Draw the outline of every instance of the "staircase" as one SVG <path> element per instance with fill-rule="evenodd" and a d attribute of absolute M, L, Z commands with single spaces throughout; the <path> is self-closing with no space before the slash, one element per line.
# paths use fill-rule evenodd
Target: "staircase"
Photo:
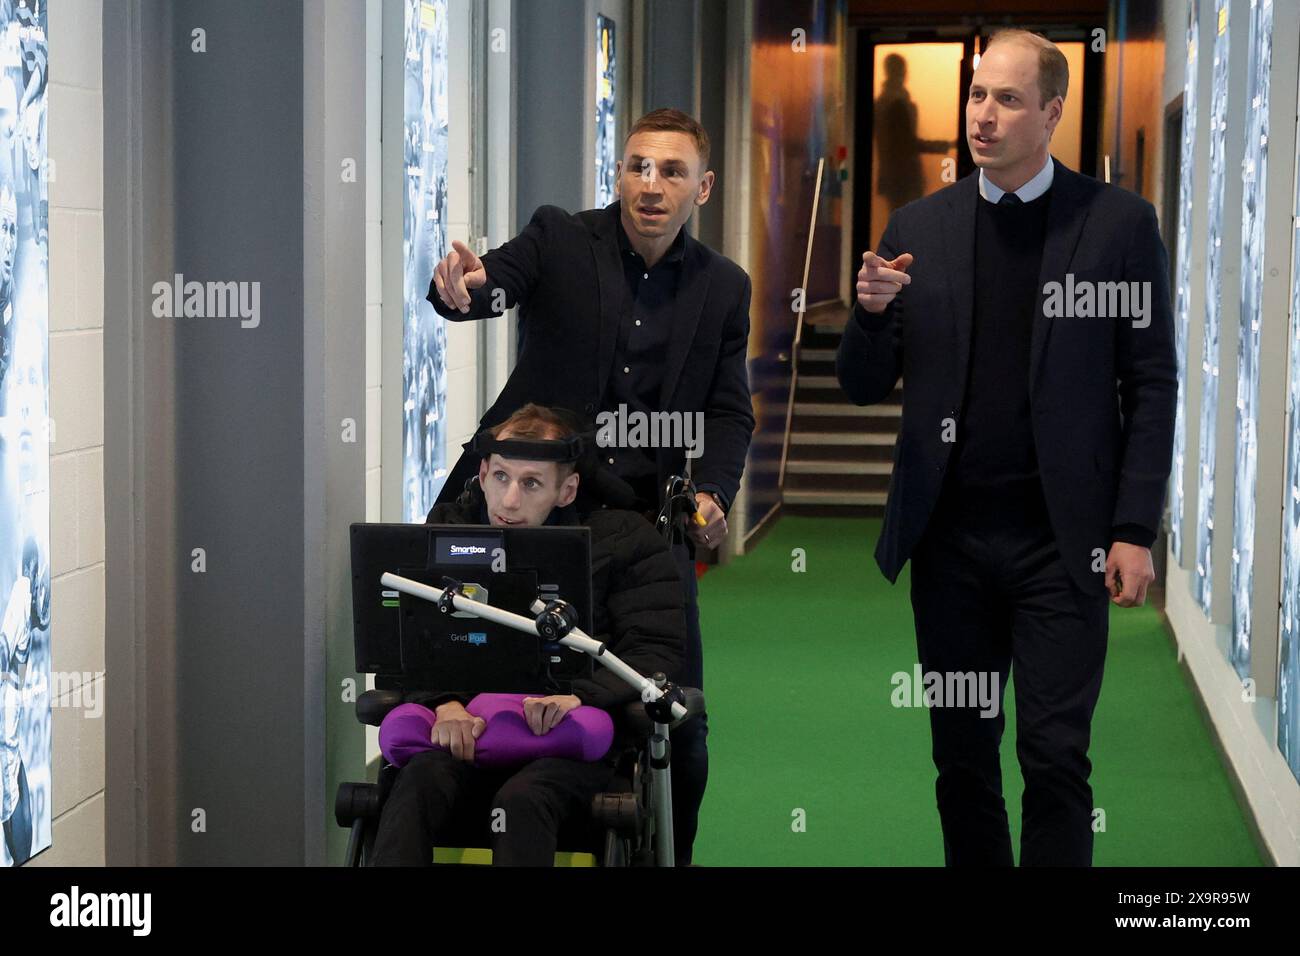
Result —
<path fill-rule="evenodd" d="M 805 325 L 798 364 L 799 376 L 795 396 L 783 499 L 783 513 L 801 515 L 882 517 L 892 466 L 893 449 L 901 423 L 902 382 L 883 403 L 863 407 L 852 404 L 841 390 L 835 375 L 835 361 L 842 325 Z"/>

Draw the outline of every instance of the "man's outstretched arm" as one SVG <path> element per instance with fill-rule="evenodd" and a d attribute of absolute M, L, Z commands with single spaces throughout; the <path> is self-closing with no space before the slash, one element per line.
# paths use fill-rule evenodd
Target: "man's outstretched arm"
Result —
<path fill-rule="evenodd" d="M 913 258 L 909 253 L 898 251 L 897 218 L 891 217 L 876 251 L 865 252 L 855 287 L 856 302 L 843 333 L 836 358 L 836 375 L 841 387 L 850 400 L 859 405 L 874 404 L 887 398 L 896 386 L 902 370 L 902 344 L 903 298 L 899 293 L 911 280 L 906 271 Z"/>
<path fill-rule="evenodd" d="M 546 221 L 555 207 L 542 206 L 538 209 L 519 235 L 479 258 L 463 243 L 454 241 L 452 250 L 436 265 L 426 298 L 440 315 L 452 321 L 473 320 L 496 316 L 528 299 L 541 278 L 547 241 Z"/>

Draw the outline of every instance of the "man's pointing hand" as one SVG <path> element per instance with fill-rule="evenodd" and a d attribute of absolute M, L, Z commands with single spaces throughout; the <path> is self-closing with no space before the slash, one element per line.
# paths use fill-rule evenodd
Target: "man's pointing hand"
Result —
<path fill-rule="evenodd" d="M 447 306 L 468 314 L 470 306 L 470 292 L 483 286 L 487 280 L 486 270 L 478 256 L 461 241 L 453 241 L 453 250 L 437 264 L 434 275 L 435 286 L 441 300 Z"/>
<path fill-rule="evenodd" d="M 863 264 L 858 274 L 856 289 L 858 302 L 865 310 L 876 313 L 883 311 L 905 284 L 910 284 L 911 278 L 905 272 L 913 261 L 912 253 L 904 253 L 891 260 L 886 260 L 870 250 L 863 254 Z"/>

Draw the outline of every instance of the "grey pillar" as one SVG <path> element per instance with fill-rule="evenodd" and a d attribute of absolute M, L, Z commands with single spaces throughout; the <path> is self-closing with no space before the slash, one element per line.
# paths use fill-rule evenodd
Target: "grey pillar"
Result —
<path fill-rule="evenodd" d="M 348 835 L 333 821 L 333 796 L 340 781 L 360 779 L 364 762 L 364 729 L 356 720 L 354 702 L 365 682 L 355 671 L 351 606 L 350 523 L 365 519 L 365 422 L 366 418 L 365 333 L 365 132 L 365 5 L 348 0 L 306 0 L 303 23 L 303 213 L 305 310 L 302 318 L 304 451 L 301 466 L 304 482 L 305 619 L 303 688 L 306 741 L 304 838 L 307 864 L 338 863 L 343 859 Z"/>
<path fill-rule="evenodd" d="M 644 82 L 643 103 L 646 112 L 659 108 L 676 108 L 698 118 L 700 106 L 700 72 L 698 68 L 701 42 L 701 0 L 658 0 L 645 8 L 645 35 L 643 44 Z M 711 16 L 716 19 L 716 9 Z"/>
<path fill-rule="evenodd" d="M 516 198 L 517 230 L 525 226 L 538 206 L 552 203 L 573 212 L 590 208 L 593 203 L 583 190 L 585 168 L 592 160 L 585 147 L 587 44 L 587 24 L 582 0 L 525 0 L 514 5 L 510 34 L 517 60 Z"/>
<path fill-rule="evenodd" d="M 291 864 L 327 862 L 332 784 L 361 772 L 364 735 L 341 696 L 342 679 L 352 675 L 346 525 L 364 516 L 364 349 L 364 8 L 339 0 L 301 3 L 130 0 L 105 6 L 105 189 L 113 204 L 106 212 L 106 354 L 109 659 L 131 664 L 135 680 L 109 704 L 107 822 L 111 863 Z M 154 283 L 172 284 L 177 273 L 187 282 L 237 283 L 259 310 L 252 316 L 157 317 Z M 346 181 L 344 159 L 356 159 L 356 182 Z M 349 442 L 343 419 L 357 423 Z M 126 223 L 121 245 L 110 239 Z"/>

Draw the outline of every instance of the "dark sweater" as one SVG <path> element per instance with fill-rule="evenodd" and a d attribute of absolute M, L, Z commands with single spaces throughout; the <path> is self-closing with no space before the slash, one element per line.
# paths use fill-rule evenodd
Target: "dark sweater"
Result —
<path fill-rule="evenodd" d="M 1029 397 L 1029 376 L 1033 327 L 1038 300 L 1038 284 L 1051 188 L 1040 197 L 1019 205 L 998 205 L 981 198 L 977 200 L 975 266 L 976 272 L 970 364 L 966 395 L 956 430 L 957 437 L 943 491 L 948 501 L 976 502 L 975 507 L 993 506 L 1001 513 L 1010 508 L 1026 513 L 1045 509 L 1032 428 Z M 1112 539 L 1150 548 L 1156 532 L 1135 523 L 1113 526 Z"/>
<path fill-rule="evenodd" d="M 1000 206 L 981 198 L 977 201 L 973 324 L 967 392 L 956 428 L 956 440 L 948 477 L 959 497 L 976 496 L 982 499 L 1012 498 L 1041 494 L 1029 403 L 1030 349 L 1050 190 L 1040 197 L 1017 206 Z"/>

